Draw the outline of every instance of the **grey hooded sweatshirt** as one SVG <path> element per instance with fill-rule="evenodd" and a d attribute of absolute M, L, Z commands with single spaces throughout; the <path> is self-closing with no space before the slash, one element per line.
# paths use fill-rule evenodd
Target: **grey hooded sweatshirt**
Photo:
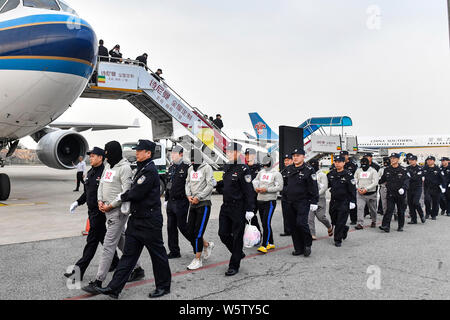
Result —
<path fill-rule="evenodd" d="M 189 197 L 197 197 L 200 202 L 196 205 L 190 205 L 193 207 L 200 207 L 206 205 L 211 205 L 211 195 L 214 187 L 214 183 L 213 172 L 212 167 L 206 163 L 202 163 L 196 172 L 192 166 L 189 168 L 185 186 L 186 196 Z"/>
<path fill-rule="evenodd" d="M 268 201 L 277 200 L 278 192 L 281 192 L 283 188 L 283 178 L 280 172 L 273 169 L 267 168 L 263 168 L 252 182 L 254 189 L 258 188 L 262 188 L 267 189 L 267 193 L 258 193 L 257 200 L 260 201 Z"/>
<path fill-rule="evenodd" d="M 119 198 L 118 195 L 125 192 L 130 189 L 132 181 L 132 170 L 129 163 L 126 159 L 122 159 L 120 162 L 115 165 L 113 169 L 111 169 L 109 163 L 105 162 L 105 166 L 100 182 L 98 190 L 98 201 L 101 201 L 108 205 L 110 205 L 114 208 L 120 207 L 122 203 Z"/>

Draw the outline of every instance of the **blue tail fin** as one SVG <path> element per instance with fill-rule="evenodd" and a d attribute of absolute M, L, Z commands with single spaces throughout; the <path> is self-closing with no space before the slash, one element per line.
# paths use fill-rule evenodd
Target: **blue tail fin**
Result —
<path fill-rule="evenodd" d="M 269 126 L 261 117 L 258 113 L 249 113 L 250 118 L 257 137 L 260 140 L 277 140 L 280 138 L 279 137 Z"/>

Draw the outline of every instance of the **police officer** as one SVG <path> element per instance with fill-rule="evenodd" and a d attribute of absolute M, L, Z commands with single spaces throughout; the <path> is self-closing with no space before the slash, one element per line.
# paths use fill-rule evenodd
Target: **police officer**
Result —
<path fill-rule="evenodd" d="M 387 207 L 387 194 L 386 183 L 382 183 L 384 184 L 380 184 L 379 192 L 380 196 L 378 207 L 378 213 L 383 216 L 386 211 Z M 383 157 L 383 165 L 380 169 L 379 174 L 380 179 L 384 172 L 384 170 L 390 166 L 390 158 L 388 157 Z"/>
<path fill-rule="evenodd" d="M 252 180 L 253 181 L 261 170 L 263 169 L 262 165 L 257 162 L 256 155 L 256 150 L 255 150 L 251 148 L 247 148 L 245 152 L 245 161 L 250 170 L 251 174 Z M 252 191 L 254 202 L 255 211 L 254 209 L 255 216 L 254 216 L 251 221 L 251 225 L 256 226 L 259 231 L 261 231 L 257 216 L 257 197 L 258 195 L 252 187 Z"/>
<path fill-rule="evenodd" d="M 149 294 L 149 298 L 156 298 L 164 295 L 170 293 L 171 279 L 171 273 L 169 265 L 168 258 L 164 245 L 162 235 L 163 218 L 161 212 L 160 189 L 160 182 L 158 172 L 155 165 L 151 159 L 155 151 L 156 144 L 147 140 L 139 140 L 136 148 L 137 169 L 133 177 L 131 189 L 121 196 L 122 202 L 130 202 L 130 209 L 131 217 L 129 218 L 123 255 L 111 281 L 106 288 L 97 288 L 98 293 L 108 295 L 113 298 L 117 299 L 124 287 L 126 282 L 141 254 L 144 246 L 146 247 L 151 257 L 156 287 L 156 290 Z"/>
<path fill-rule="evenodd" d="M 223 186 L 223 203 L 221 207 L 219 218 L 219 233 L 220 238 L 232 255 L 230 261 L 228 271 L 224 274 L 227 276 L 234 276 L 239 272 L 240 262 L 245 256 L 243 252 L 243 238 L 246 221 L 252 219 L 254 215 L 255 206 L 252 189 L 252 177 L 248 166 L 240 163 L 242 145 L 231 142 L 227 145 L 226 152 L 229 163 L 225 166 L 223 178 L 218 184 Z"/>
<path fill-rule="evenodd" d="M 442 157 L 441 160 L 441 170 L 444 174 L 445 182 L 446 193 L 445 194 L 441 194 L 441 199 L 440 203 L 442 212 L 440 213 L 443 215 L 447 213 L 448 216 L 450 216 L 450 212 L 448 209 L 449 205 L 448 200 L 450 193 L 450 189 L 448 186 L 450 183 L 450 168 L 449 163 L 450 159 L 447 157 Z"/>
<path fill-rule="evenodd" d="M 339 155 L 334 160 L 334 169 L 327 175 L 328 181 L 328 187 L 330 188 L 331 198 L 329 210 L 332 222 L 332 224 L 335 228 L 334 236 L 335 246 L 340 248 L 342 245 L 342 240 L 346 240 L 349 228 L 346 224 L 349 216 L 349 211 L 356 208 L 356 182 L 353 175 L 349 170 L 345 169 L 345 157 Z"/>
<path fill-rule="evenodd" d="M 287 180 L 288 178 L 287 174 L 288 170 L 287 170 L 289 166 L 293 164 L 292 160 L 292 156 L 290 154 L 286 154 L 284 157 L 284 169 L 280 172 L 283 178 L 283 189 L 281 193 L 282 198 L 281 200 L 282 208 L 283 222 L 284 232 L 280 234 L 281 237 L 290 236 L 291 236 L 291 230 L 288 219 L 287 198 Z"/>
<path fill-rule="evenodd" d="M 339 155 L 344 157 L 345 161 L 344 169 L 351 173 L 353 176 L 358 168 L 358 167 L 354 162 L 350 160 L 348 151 L 341 151 Z M 351 225 L 357 225 L 357 207 L 350 209 L 350 215 Z"/>
<path fill-rule="evenodd" d="M 407 171 L 410 176 L 410 185 L 407 194 L 407 198 L 411 220 L 408 224 L 417 224 L 417 213 L 420 218 L 422 223 L 426 222 L 423 211 L 420 201 L 422 195 L 423 185 L 423 172 L 422 167 L 417 164 L 417 156 L 411 155 L 408 159 L 409 166 L 407 167 Z"/>
<path fill-rule="evenodd" d="M 106 232 L 106 216 L 99 210 L 97 196 L 98 186 L 104 170 L 104 164 L 103 164 L 105 153 L 103 149 L 96 147 L 94 147 L 92 151 L 87 152 L 87 154 L 90 158 L 90 162 L 92 167 L 87 173 L 84 185 L 84 192 L 79 199 L 72 204 L 70 208 L 70 212 L 73 213 L 77 207 L 87 203 L 90 228 L 87 238 L 87 242 L 84 248 L 82 258 L 74 265 L 79 269 L 75 269 L 63 275 L 68 278 L 73 278 L 74 274 L 81 281 L 83 280 L 84 274 L 95 254 L 99 243 L 103 244 L 104 239 Z M 117 265 L 119 260 L 116 252 L 109 271 L 113 271 Z M 79 270 L 79 274 L 75 273 Z"/>
<path fill-rule="evenodd" d="M 436 220 L 439 210 L 439 204 L 441 193 L 446 193 L 445 182 L 445 175 L 437 165 L 435 165 L 435 157 L 429 156 L 426 160 L 426 164 L 423 169 L 424 177 L 424 188 L 425 198 L 426 216 L 427 220 L 431 215 L 432 220 Z"/>
<path fill-rule="evenodd" d="M 183 157 L 184 152 L 183 148 L 179 146 L 175 146 L 171 153 L 172 164 L 168 170 L 167 185 L 165 193 L 165 203 L 167 215 L 167 224 L 169 255 L 168 254 L 169 259 L 181 258 L 179 245 L 178 230 L 180 230 L 181 234 L 187 239 L 189 239 L 187 220 L 189 208 L 189 202 L 186 196 L 185 187 L 187 177 L 190 164 L 184 162 Z"/>
<path fill-rule="evenodd" d="M 387 193 L 387 208 L 380 229 L 387 233 L 390 232 L 390 226 L 392 217 L 395 207 L 397 207 L 398 217 L 398 227 L 397 231 L 403 231 L 405 216 L 406 198 L 406 193 L 409 187 L 410 176 L 406 169 L 399 165 L 400 154 L 396 153 L 392 153 L 390 157 L 390 166 L 384 170 L 383 174 L 380 180 L 380 184 L 386 183 Z"/>
<path fill-rule="evenodd" d="M 305 163 L 305 150 L 298 148 L 292 151 L 293 164 L 287 168 L 287 187 L 286 191 L 287 197 L 287 205 L 288 217 L 291 230 L 294 249 L 293 255 L 298 256 L 303 254 L 306 258 L 311 255 L 312 239 L 308 221 L 310 211 L 318 211 L 319 192 L 315 170 L 309 165 Z"/>

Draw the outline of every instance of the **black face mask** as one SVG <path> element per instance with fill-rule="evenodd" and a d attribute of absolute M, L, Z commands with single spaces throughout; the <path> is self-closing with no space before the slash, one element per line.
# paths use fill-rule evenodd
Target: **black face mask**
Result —
<path fill-rule="evenodd" d="M 111 141 L 105 145 L 105 149 L 107 160 L 107 161 L 110 165 L 111 169 L 118 163 L 122 160 L 122 149 L 120 143 L 116 141 Z"/>
<path fill-rule="evenodd" d="M 368 164 L 361 164 L 361 169 L 362 167 L 363 171 L 367 171 L 370 167 L 370 165 Z"/>

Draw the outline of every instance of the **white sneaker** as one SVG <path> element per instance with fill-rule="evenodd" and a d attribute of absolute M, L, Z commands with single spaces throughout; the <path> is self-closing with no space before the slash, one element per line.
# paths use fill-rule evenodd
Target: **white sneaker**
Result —
<path fill-rule="evenodd" d="M 195 270 L 201 268 L 202 266 L 202 260 L 200 259 L 194 258 L 190 265 L 186 268 L 190 270 Z"/>
<path fill-rule="evenodd" d="M 203 259 L 206 260 L 210 257 L 215 246 L 216 245 L 212 242 L 207 243 L 209 244 L 207 248 L 206 246 L 203 251 Z"/>

